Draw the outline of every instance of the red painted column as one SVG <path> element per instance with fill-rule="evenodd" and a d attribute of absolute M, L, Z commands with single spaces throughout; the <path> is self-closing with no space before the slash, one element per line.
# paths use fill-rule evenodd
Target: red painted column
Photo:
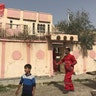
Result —
<path fill-rule="evenodd" d="M 1 61 L 1 76 L 0 77 L 3 78 L 4 78 L 5 70 L 5 42 L 2 42 L 2 48 Z"/>
<path fill-rule="evenodd" d="M 30 48 L 31 46 L 28 42 L 27 47 L 27 63 L 30 64 Z"/>

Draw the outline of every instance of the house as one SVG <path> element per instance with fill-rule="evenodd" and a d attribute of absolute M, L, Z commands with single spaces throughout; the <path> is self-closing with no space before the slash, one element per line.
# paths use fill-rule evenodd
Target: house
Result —
<path fill-rule="evenodd" d="M 18 33 L 23 32 L 28 32 L 29 35 L 35 35 L 33 34 L 37 35 L 48 34 L 51 32 L 52 32 L 52 15 L 47 13 L 37 12 L 29 11 L 25 10 L 13 9 L 9 8 L 4 10 L 4 14 L 2 18 L 0 18 L 0 26 L 4 28 L 6 30 L 6 34 L 9 35 L 18 35 Z"/>
<path fill-rule="evenodd" d="M 94 45 L 94 50 L 90 50 L 89 53 L 88 58 L 82 58 L 82 54 L 80 52 L 80 45 L 76 45 L 76 43 L 78 40 L 78 36 L 76 35 L 62 34 L 53 32 L 52 26 L 53 27 L 52 19 L 52 15 L 47 13 L 37 12 L 28 11 L 24 10 L 12 9 L 7 8 L 9 9 L 5 9 L 4 14 L 0 19 L 0 25 L 1 29 L 5 29 L 0 31 L 3 33 L 4 37 L 1 36 L 0 43 L 0 67 L 0 78 L 12 78 L 22 76 L 20 75 L 24 73 L 24 69 L 23 68 L 26 63 L 30 63 L 32 66 L 32 71 L 33 75 L 38 76 L 52 76 L 54 75 L 53 64 L 53 50 L 55 47 L 56 51 L 56 56 L 57 62 L 63 56 L 63 52 L 65 47 L 69 47 L 72 49 L 71 53 L 75 56 L 78 62 L 76 66 L 75 67 L 75 73 L 78 74 L 85 73 L 89 71 L 94 71 L 96 66 L 96 61 L 94 61 L 96 58 L 96 50 L 95 52 L 96 47 Z M 8 37 L 13 36 L 19 37 L 20 34 L 25 34 L 27 37 L 28 35 L 27 39 L 23 37 L 22 39 L 14 38 L 9 39 Z M 64 69 L 62 64 L 59 69 L 61 69 L 58 71 L 63 71 Z M 37 39 L 32 37 L 32 36 L 36 36 L 38 37 Z M 31 37 L 30 41 L 29 38 L 29 37 Z M 44 37 L 43 39 L 41 38 Z"/>

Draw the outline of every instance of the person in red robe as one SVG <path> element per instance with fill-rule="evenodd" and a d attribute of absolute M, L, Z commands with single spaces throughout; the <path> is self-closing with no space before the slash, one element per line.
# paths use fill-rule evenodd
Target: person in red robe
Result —
<path fill-rule="evenodd" d="M 74 91 L 74 86 L 72 82 L 72 75 L 74 71 L 74 66 L 77 62 L 74 56 L 70 54 L 70 48 L 65 48 L 65 56 L 56 64 L 58 65 L 64 63 L 65 71 L 64 84 L 65 84 L 64 91 L 66 93 L 70 91 Z"/>

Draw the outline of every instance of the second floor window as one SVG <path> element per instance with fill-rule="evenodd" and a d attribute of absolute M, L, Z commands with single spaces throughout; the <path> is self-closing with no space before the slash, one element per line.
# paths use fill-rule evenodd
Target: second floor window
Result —
<path fill-rule="evenodd" d="M 38 24 L 37 29 L 39 34 L 40 33 L 45 33 L 45 24 Z"/>
<path fill-rule="evenodd" d="M 13 22 L 14 21 L 10 20 L 10 28 L 14 27 L 13 26 Z"/>
<path fill-rule="evenodd" d="M 24 33 L 27 34 L 28 34 L 28 25 L 24 25 L 23 28 Z"/>
<path fill-rule="evenodd" d="M 35 23 L 33 23 L 33 34 L 35 34 Z"/>
<path fill-rule="evenodd" d="M 50 32 L 50 25 L 48 25 L 48 35 Z"/>

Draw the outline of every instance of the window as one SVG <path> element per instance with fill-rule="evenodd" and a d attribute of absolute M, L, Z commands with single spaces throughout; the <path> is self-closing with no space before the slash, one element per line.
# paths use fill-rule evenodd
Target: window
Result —
<path fill-rule="evenodd" d="M 23 29 L 25 34 L 28 33 L 28 25 L 24 25 L 24 28 Z"/>
<path fill-rule="evenodd" d="M 48 25 L 48 35 L 50 32 L 50 25 Z"/>
<path fill-rule="evenodd" d="M 45 25 L 42 26 L 42 31 L 46 32 L 45 31 Z"/>
<path fill-rule="evenodd" d="M 11 19 L 10 22 L 10 28 L 14 27 L 12 26 L 13 24 L 12 25 L 13 21 Z"/>
<path fill-rule="evenodd" d="M 45 33 L 45 24 L 38 24 L 37 28 L 38 32 L 43 33 Z"/>
<path fill-rule="evenodd" d="M 18 26 L 20 25 L 16 25 L 17 30 L 18 28 Z"/>
<path fill-rule="evenodd" d="M 35 34 L 35 23 L 33 23 L 33 34 Z"/>
<path fill-rule="evenodd" d="M 39 25 L 38 23 L 37 27 L 38 33 L 39 31 Z"/>

